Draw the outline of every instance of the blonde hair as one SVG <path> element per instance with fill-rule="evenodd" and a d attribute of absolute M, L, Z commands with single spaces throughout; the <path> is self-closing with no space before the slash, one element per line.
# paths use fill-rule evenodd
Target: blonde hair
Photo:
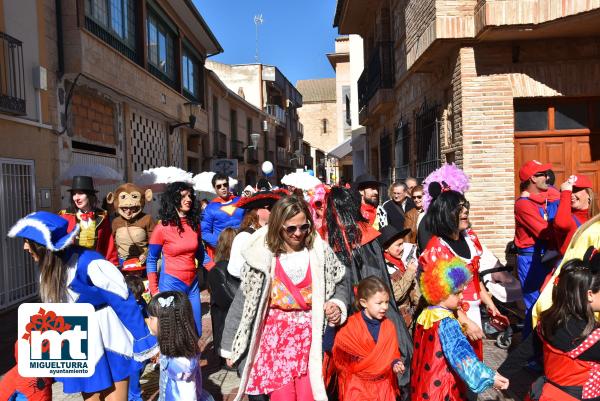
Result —
<path fill-rule="evenodd" d="M 272 209 L 268 223 L 268 229 L 266 237 L 266 242 L 270 251 L 277 255 L 282 253 L 286 253 L 285 240 L 283 236 L 283 226 L 286 221 L 301 213 L 303 213 L 310 227 L 305 236 L 304 241 L 304 248 L 312 249 L 315 237 L 315 232 L 314 223 L 307 203 L 299 196 L 294 195 L 283 198 L 276 202 Z"/>

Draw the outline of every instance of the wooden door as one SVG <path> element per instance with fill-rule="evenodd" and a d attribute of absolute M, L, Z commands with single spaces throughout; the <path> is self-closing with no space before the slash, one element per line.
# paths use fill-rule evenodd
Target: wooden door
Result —
<path fill-rule="evenodd" d="M 600 187 L 600 99 L 596 98 L 576 99 L 567 99 L 554 98 L 550 99 L 521 100 L 515 103 L 515 196 L 519 194 L 519 183 L 518 171 L 523 164 L 530 160 L 537 160 L 543 163 L 551 163 L 556 177 L 555 185 L 557 189 L 571 174 L 582 174 L 588 176 L 592 180 L 594 193 L 599 194 Z M 519 127 L 527 127 L 526 129 L 519 131 Z M 565 129 L 564 124 L 572 126 Z"/>
<path fill-rule="evenodd" d="M 600 188 L 600 135 L 538 137 L 515 138 L 515 196 L 519 193 L 519 183 L 518 171 L 523 164 L 530 160 L 537 160 L 543 163 L 551 163 L 556 177 L 555 187 L 559 188 L 561 183 L 565 181 L 571 174 L 583 174 L 591 178 L 594 185 L 594 191 L 597 195 Z"/>

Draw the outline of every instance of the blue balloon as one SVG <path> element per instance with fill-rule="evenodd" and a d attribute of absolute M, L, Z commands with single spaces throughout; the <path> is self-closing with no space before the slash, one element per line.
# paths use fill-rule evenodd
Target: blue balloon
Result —
<path fill-rule="evenodd" d="M 315 175 L 314 170 L 310 169 L 308 171 L 307 169 L 307 173 L 312 176 L 313 176 Z"/>

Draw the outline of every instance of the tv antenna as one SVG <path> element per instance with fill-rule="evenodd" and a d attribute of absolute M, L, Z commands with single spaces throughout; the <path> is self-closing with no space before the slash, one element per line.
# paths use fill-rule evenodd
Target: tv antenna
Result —
<path fill-rule="evenodd" d="M 263 16 L 262 14 L 258 14 L 254 16 L 254 20 L 256 31 L 256 47 L 255 60 L 258 64 L 259 60 L 259 25 L 262 25 L 264 20 L 263 21 Z"/>

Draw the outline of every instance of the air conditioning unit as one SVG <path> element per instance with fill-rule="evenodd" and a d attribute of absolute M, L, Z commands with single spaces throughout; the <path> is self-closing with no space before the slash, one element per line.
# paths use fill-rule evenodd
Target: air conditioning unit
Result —
<path fill-rule="evenodd" d="M 267 130 L 269 129 L 267 120 L 263 120 L 262 123 L 262 130 L 265 132 L 269 131 Z"/>

